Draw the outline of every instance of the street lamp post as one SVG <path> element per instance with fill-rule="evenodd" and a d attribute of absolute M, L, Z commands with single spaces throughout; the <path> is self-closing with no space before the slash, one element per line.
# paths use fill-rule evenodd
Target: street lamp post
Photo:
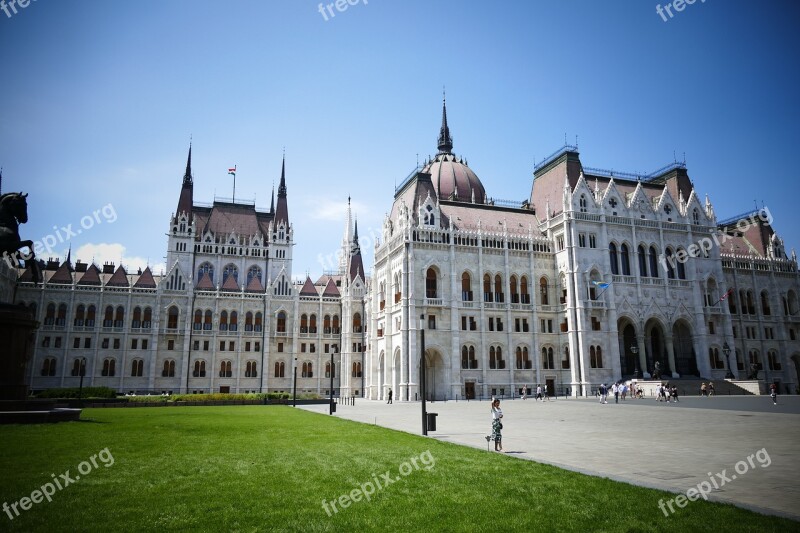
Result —
<path fill-rule="evenodd" d="M 630 348 L 631 353 L 634 355 L 634 361 L 635 365 L 634 378 L 638 379 L 639 375 L 638 360 L 637 354 L 638 356 L 638 346 L 634 343 Z"/>
<path fill-rule="evenodd" d="M 727 342 L 724 342 L 722 350 L 726 358 L 727 372 L 725 378 L 728 379 L 733 379 L 734 377 L 733 373 L 732 373 L 730 364 L 729 357 L 731 350 Z"/>
<path fill-rule="evenodd" d="M 330 372 L 330 395 L 329 414 L 333 415 L 335 407 L 334 406 L 333 392 L 334 388 L 334 355 L 336 351 L 336 347 L 334 346 L 331 351 Z"/>
<path fill-rule="evenodd" d="M 294 361 L 294 367 L 293 388 L 293 407 L 296 407 L 296 395 L 297 373 L 297 359 L 295 356 Z"/>
<path fill-rule="evenodd" d="M 79 392 L 79 399 L 82 399 L 82 394 L 83 380 L 85 375 L 86 357 L 82 357 L 81 359 L 79 375 L 80 375 Z"/>
<path fill-rule="evenodd" d="M 421 314 L 419 323 L 421 344 L 420 361 L 420 386 L 422 414 L 422 434 L 427 436 L 428 432 L 427 422 L 426 401 L 426 389 L 425 362 L 425 345 L 424 322 L 425 315 Z"/>

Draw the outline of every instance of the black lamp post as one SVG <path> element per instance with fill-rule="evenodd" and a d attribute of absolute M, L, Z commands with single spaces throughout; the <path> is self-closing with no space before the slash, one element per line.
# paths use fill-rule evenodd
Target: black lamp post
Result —
<path fill-rule="evenodd" d="M 427 423 L 426 400 L 425 356 L 425 346 L 424 323 L 425 316 L 423 313 L 420 317 L 419 325 L 421 337 L 420 369 L 420 386 L 422 414 L 422 434 L 427 436 L 428 432 Z"/>
<path fill-rule="evenodd" d="M 726 357 L 727 371 L 725 378 L 728 379 L 733 379 L 734 376 L 731 370 L 730 362 L 729 361 L 729 357 L 731 350 L 727 342 L 724 342 L 722 349 L 723 353 Z"/>
<path fill-rule="evenodd" d="M 631 353 L 634 355 L 634 362 L 635 366 L 634 377 L 638 379 L 639 375 L 638 360 L 637 354 L 638 356 L 638 346 L 634 343 L 630 348 Z"/>
<path fill-rule="evenodd" d="M 85 375 L 86 357 L 81 358 L 79 374 L 80 375 L 79 392 L 79 399 L 82 399 L 82 394 L 83 380 Z"/>
<path fill-rule="evenodd" d="M 334 355 L 336 351 L 336 346 L 334 345 L 331 350 L 330 373 L 330 395 L 329 414 L 333 415 L 335 407 L 334 406 L 333 392 L 334 388 Z"/>
<path fill-rule="evenodd" d="M 297 373 L 297 359 L 295 356 L 294 361 L 294 367 L 293 388 L 293 407 L 296 407 L 296 395 Z"/>

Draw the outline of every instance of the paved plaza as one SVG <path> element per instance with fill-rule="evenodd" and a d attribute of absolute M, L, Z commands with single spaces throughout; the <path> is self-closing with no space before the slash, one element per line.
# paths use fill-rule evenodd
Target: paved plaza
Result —
<path fill-rule="evenodd" d="M 615 404 L 612 395 L 608 404 L 600 404 L 594 399 L 559 399 L 548 402 L 516 399 L 502 402 L 504 417 L 503 444 L 507 454 L 589 474 L 682 494 L 704 482 L 711 489 L 708 498 L 763 512 L 800 520 L 800 396 L 782 396 L 775 407 L 769 396 L 687 397 L 668 405 L 651 399 L 631 400 Z M 486 436 L 490 434 L 490 401 L 428 402 L 428 412 L 437 412 L 437 431 L 429 433 L 431 438 L 487 450 Z M 339 405 L 335 416 L 421 435 L 421 403 L 386 403 L 356 399 L 355 405 Z M 328 405 L 308 405 L 304 409 L 327 414 Z M 710 479 L 719 486 L 715 490 Z"/>

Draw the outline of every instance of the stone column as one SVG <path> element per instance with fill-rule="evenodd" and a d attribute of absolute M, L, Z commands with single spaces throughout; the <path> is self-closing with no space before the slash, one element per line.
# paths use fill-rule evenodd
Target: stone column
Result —
<path fill-rule="evenodd" d="M 676 372 L 675 357 L 674 358 L 673 340 L 672 335 L 665 335 L 665 341 L 668 357 L 668 362 L 670 371 L 673 378 L 678 378 L 681 376 Z"/>

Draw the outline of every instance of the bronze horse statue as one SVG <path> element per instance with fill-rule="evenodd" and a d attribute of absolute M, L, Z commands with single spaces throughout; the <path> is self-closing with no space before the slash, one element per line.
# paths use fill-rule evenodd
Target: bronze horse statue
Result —
<path fill-rule="evenodd" d="M 41 272 L 33 250 L 33 240 L 21 240 L 18 229 L 20 224 L 27 223 L 28 219 L 27 208 L 27 194 L 20 193 L 5 193 L 0 198 L 0 253 L 10 266 L 23 266 L 21 259 L 25 259 L 25 265 L 30 264 L 34 283 L 39 284 L 42 280 Z M 20 248 L 29 247 L 30 253 L 20 252 Z"/>

